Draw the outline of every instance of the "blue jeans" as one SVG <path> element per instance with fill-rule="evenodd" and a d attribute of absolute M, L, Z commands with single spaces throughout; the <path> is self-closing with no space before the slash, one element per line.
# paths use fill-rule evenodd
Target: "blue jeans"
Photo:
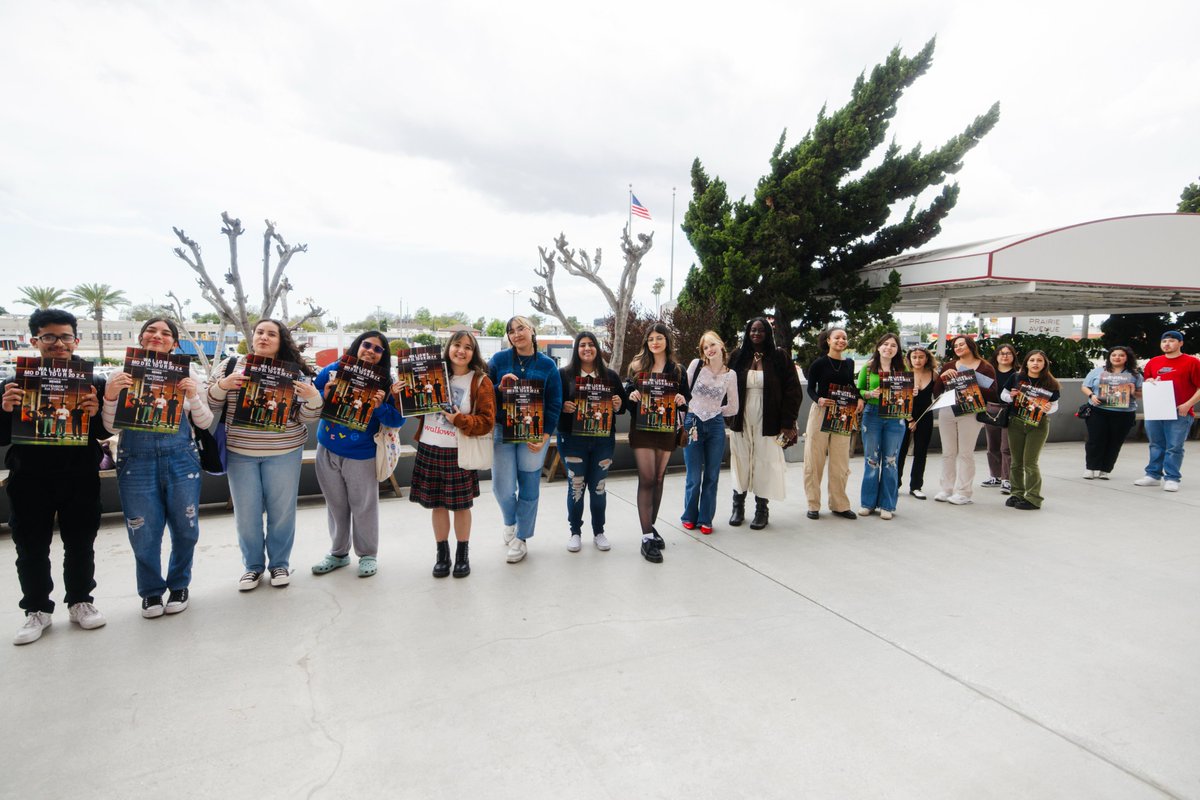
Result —
<path fill-rule="evenodd" d="M 1184 446 L 1194 418 L 1186 415 L 1173 421 L 1149 420 L 1145 421 L 1145 431 L 1148 437 L 1150 458 L 1145 470 L 1147 476 L 1177 482 L 1181 480 L 1181 468 L 1184 455 Z"/>
<path fill-rule="evenodd" d="M 532 453 L 526 444 L 503 444 L 502 439 L 502 427 L 497 425 L 494 432 L 494 461 L 492 469 L 492 489 L 502 513 L 504 526 L 517 526 L 517 537 L 523 540 L 533 537 L 536 523 L 542 469 L 545 459 L 545 449 Z"/>
<path fill-rule="evenodd" d="M 302 461 L 302 447 L 284 454 L 269 456 L 251 456 L 229 451 L 227 469 L 231 494 L 234 505 L 235 521 L 244 567 L 248 571 L 263 572 L 267 569 L 288 568 L 295 532 L 296 505 Z M 265 511 L 266 527 L 264 536 L 263 517 Z"/>
<path fill-rule="evenodd" d="M 558 436 L 557 440 L 557 446 L 571 486 L 566 498 L 569 527 L 571 535 L 581 534 L 582 530 L 585 490 L 588 495 L 593 536 L 604 532 L 606 519 L 606 507 L 605 480 L 610 467 L 616 441 L 611 437 Z"/>
<path fill-rule="evenodd" d="M 898 456 L 906 425 L 903 420 L 881 418 L 878 405 L 866 404 L 864 408 L 862 435 L 865 465 L 860 498 L 861 507 L 868 509 L 879 509 L 894 512 L 896 508 L 899 482 Z"/>
<path fill-rule="evenodd" d="M 157 447 L 158 442 L 145 442 L 147 438 L 162 440 L 162 444 L 171 445 L 177 437 L 136 431 L 124 431 L 121 437 L 117 466 L 119 492 L 130 544 L 135 558 L 137 590 L 140 597 L 160 596 L 167 591 L 189 588 L 194 551 L 199 536 L 198 515 L 202 476 L 199 455 L 188 434 L 186 443 L 172 447 Z M 170 532 L 171 550 L 165 580 L 162 574 L 162 542 L 165 525 Z M 188 432 L 186 423 L 181 429 Z"/>
<path fill-rule="evenodd" d="M 696 439 L 690 439 L 684 450 L 686 472 L 684 506 L 681 521 L 711 527 L 716 509 L 718 480 L 726 443 L 724 418 L 719 415 L 706 421 L 699 420 L 689 412 L 685 417 L 684 426 L 689 430 L 695 425 L 698 435 Z"/>

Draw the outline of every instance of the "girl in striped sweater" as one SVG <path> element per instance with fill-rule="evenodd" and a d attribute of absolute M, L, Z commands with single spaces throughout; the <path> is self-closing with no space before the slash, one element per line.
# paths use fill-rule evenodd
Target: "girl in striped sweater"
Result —
<path fill-rule="evenodd" d="M 227 469 L 238 537 L 245 571 L 239 581 L 239 591 L 256 589 L 265 573 L 269 570 L 271 586 L 282 587 L 290 583 L 290 554 L 294 540 L 296 505 L 303 450 L 307 435 L 306 425 L 319 419 L 323 402 L 319 392 L 310 381 L 299 380 L 294 383 L 298 412 L 285 414 L 283 431 L 231 426 L 240 389 L 247 380 L 242 364 L 223 362 L 215 374 L 222 376 L 209 384 L 208 401 L 215 414 L 224 408 L 227 442 Z M 255 355 L 296 363 L 304 375 L 311 377 L 314 372 L 304 361 L 286 325 L 274 319 L 263 319 L 255 325 L 251 347 Z M 264 511 L 266 515 L 265 532 L 263 522 Z"/>

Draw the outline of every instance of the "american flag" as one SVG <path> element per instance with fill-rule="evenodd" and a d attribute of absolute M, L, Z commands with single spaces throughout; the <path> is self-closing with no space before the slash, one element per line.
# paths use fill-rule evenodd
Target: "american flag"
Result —
<path fill-rule="evenodd" d="M 636 216 L 649 220 L 651 220 L 651 215 L 647 208 L 640 203 L 636 196 L 631 194 L 631 213 Z"/>

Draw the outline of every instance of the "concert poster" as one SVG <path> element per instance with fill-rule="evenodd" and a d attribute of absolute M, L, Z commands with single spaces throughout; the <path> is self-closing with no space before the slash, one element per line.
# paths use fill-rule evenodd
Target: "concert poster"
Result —
<path fill-rule="evenodd" d="M 331 375 L 326 400 L 322 410 L 321 418 L 357 431 L 366 431 L 376 406 L 375 397 L 384 384 L 385 376 L 379 365 L 367 363 L 350 354 L 344 354 L 339 361 L 335 372 Z"/>
<path fill-rule="evenodd" d="M 955 391 L 955 401 L 952 409 L 954 416 L 972 415 L 986 410 L 986 405 L 974 370 L 966 369 L 959 369 L 953 378 L 948 378 L 944 381 L 946 389 Z"/>
<path fill-rule="evenodd" d="M 244 372 L 248 379 L 239 392 L 236 408 L 230 424 L 235 427 L 250 428 L 275 432 L 283 432 L 289 419 L 294 412 L 296 400 L 294 382 L 301 378 L 302 372 L 298 364 L 255 355 L 242 356 Z"/>
<path fill-rule="evenodd" d="M 1035 426 L 1044 418 L 1051 405 L 1052 392 L 1045 388 L 1033 385 L 1022 379 L 1012 393 L 1012 417 L 1028 425 Z"/>
<path fill-rule="evenodd" d="M 914 392 L 914 378 L 911 372 L 880 372 L 880 417 L 884 419 L 909 419 L 912 415 Z"/>
<path fill-rule="evenodd" d="M 640 395 L 636 412 L 635 425 L 638 430 L 649 432 L 672 433 L 676 430 L 676 396 L 679 392 L 675 376 L 665 373 L 642 372 L 637 374 L 635 381 L 636 388 Z"/>
<path fill-rule="evenodd" d="M 544 411 L 543 407 L 544 389 L 544 381 L 531 379 L 514 381 L 502 387 L 502 440 L 504 444 L 527 443 L 538 443 L 542 441 L 544 430 Z"/>
<path fill-rule="evenodd" d="M 575 399 L 576 409 L 572 429 L 572 436 L 604 438 L 612 435 L 614 411 L 612 386 L 605 382 L 591 378 L 577 377 L 575 383 Z"/>
<path fill-rule="evenodd" d="M 184 393 L 179 387 L 180 381 L 189 376 L 189 358 L 184 355 L 165 353 L 130 347 L 126 349 L 124 371 L 133 378 L 133 384 L 127 389 L 122 390 L 118 398 L 114 426 L 119 429 L 168 434 L 178 432 L 183 414 Z"/>
<path fill-rule="evenodd" d="M 1110 409 L 1129 410 L 1132 406 L 1136 386 L 1134 376 L 1126 372 L 1116 373 L 1116 374 L 1105 371 L 1100 374 L 1098 395 L 1101 407 Z"/>
<path fill-rule="evenodd" d="M 439 412 L 443 403 L 451 401 L 441 347 L 434 345 L 401 350 L 397 354 L 397 381 L 400 387 L 401 410 L 405 417 L 420 416 Z"/>
<path fill-rule="evenodd" d="M 28 357 L 17 357 L 14 381 L 23 391 L 21 402 L 12 415 L 11 444 L 63 446 L 87 445 L 91 417 L 82 408 L 82 402 L 92 394 L 93 363 L 81 360 Z"/>
<path fill-rule="evenodd" d="M 835 401 L 833 406 L 824 406 L 824 414 L 819 431 L 842 436 L 849 436 L 854 431 L 859 429 L 861 413 L 858 409 L 859 396 L 853 387 L 834 384 L 830 384 L 828 390 L 829 399 Z"/>

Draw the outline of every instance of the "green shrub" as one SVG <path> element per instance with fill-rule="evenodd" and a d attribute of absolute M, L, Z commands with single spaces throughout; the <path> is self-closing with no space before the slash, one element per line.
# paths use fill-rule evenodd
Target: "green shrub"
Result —
<path fill-rule="evenodd" d="M 1043 334 L 1013 333 L 994 338 L 981 339 L 977 341 L 981 355 L 989 360 L 999 344 L 1011 344 L 1017 349 L 1020 363 L 1025 354 L 1033 350 L 1041 350 L 1045 352 L 1050 362 L 1050 370 L 1057 378 L 1083 378 L 1093 367 L 1093 358 L 1101 353 L 1102 347 L 1099 343 Z"/>

